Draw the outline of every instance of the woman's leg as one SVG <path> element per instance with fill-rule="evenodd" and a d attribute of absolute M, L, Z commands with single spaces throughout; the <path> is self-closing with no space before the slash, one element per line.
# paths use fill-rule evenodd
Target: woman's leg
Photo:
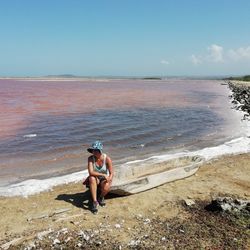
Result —
<path fill-rule="evenodd" d="M 101 187 L 101 197 L 105 197 L 109 191 L 110 189 L 110 185 L 111 187 L 110 183 L 106 182 L 108 181 L 103 181 L 100 183 Z"/>
<path fill-rule="evenodd" d="M 105 180 L 103 181 L 101 181 L 100 186 L 101 192 L 99 197 L 98 198 L 98 202 L 100 206 L 105 206 L 106 204 L 104 198 L 105 195 L 109 192 L 110 188 L 110 183 L 109 183 Z"/>
<path fill-rule="evenodd" d="M 99 183 L 99 182 L 98 178 L 94 177 L 95 176 L 90 176 L 89 179 L 89 183 L 91 195 L 93 202 L 97 202 L 97 187 Z"/>

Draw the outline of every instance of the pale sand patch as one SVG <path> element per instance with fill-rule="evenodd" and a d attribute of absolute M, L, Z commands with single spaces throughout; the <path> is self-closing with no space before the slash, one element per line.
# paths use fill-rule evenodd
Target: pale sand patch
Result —
<path fill-rule="evenodd" d="M 95 216 L 88 210 L 82 208 L 82 201 L 87 202 L 86 197 L 82 194 L 85 190 L 81 183 L 65 185 L 56 187 L 53 191 L 45 192 L 25 198 L 20 197 L 4 198 L 0 198 L 0 211 L 2 216 L 0 218 L 0 243 L 22 236 L 34 236 L 39 232 L 50 229 L 54 230 L 62 228 L 83 229 L 92 228 L 108 220 L 113 226 L 117 223 L 123 223 L 123 226 L 131 229 L 136 222 L 136 216 L 150 217 L 150 218 L 158 216 L 163 218 L 180 217 L 186 217 L 185 213 L 179 202 L 188 198 L 195 199 L 210 200 L 212 196 L 216 196 L 220 194 L 230 194 L 245 199 L 250 199 L 250 154 L 242 154 L 223 157 L 202 165 L 196 174 L 188 178 L 163 185 L 145 192 L 125 197 L 111 198 L 107 199 L 107 206 L 99 209 L 99 213 Z M 118 237 L 126 239 L 126 230 Z"/>

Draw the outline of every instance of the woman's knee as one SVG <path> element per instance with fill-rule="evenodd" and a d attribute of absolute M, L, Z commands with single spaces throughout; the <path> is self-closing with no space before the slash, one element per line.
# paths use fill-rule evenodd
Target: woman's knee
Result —
<path fill-rule="evenodd" d="M 104 185 L 102 185 L 102 190 L 106 192 L 109 192 L 110 188 L 110 184 L 108 183 L 104 183 Z"/>
<path fill-rule="evenodd" d="M 90 176 L 89 179 L 89 183 L 92 184 L 96 184 L 96 178 L 94 176 Z"/>

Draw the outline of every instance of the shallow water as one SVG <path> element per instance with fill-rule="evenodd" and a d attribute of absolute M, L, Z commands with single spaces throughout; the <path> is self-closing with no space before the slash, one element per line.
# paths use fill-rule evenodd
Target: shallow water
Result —
<path fill-rule="evenodd" d="M 1 186 L 33 178 L 43 179 L 75 172 L 86 168 L 87 153 L 86 148 L 96 139 L 102 140 L 106 151 L 112 158 L 116 167 L 127 162 L 163 154 L 188 150 L 196 150 L 221 144 L 242 134 L 240 116 L 231 108 L 228 88 L 219 81 L 211 80 L 196 80 L 168 79 L 159 81 L 139 80 L 92 80 L 52 81 L 0 79 L 0 111 L 1 115 L 0 136 L 0 178 Z"/>

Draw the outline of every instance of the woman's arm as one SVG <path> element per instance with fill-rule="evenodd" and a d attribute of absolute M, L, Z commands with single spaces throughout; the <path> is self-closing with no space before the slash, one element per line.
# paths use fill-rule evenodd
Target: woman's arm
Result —
<path fill-rule="evenodd" d="M 114 175 L 114 172 L 111 158 L 107 156 L 106 161 L 107 166 L 109 173 L 109 179 L 111 180 L 109 180 L 111 183 Z"/>

